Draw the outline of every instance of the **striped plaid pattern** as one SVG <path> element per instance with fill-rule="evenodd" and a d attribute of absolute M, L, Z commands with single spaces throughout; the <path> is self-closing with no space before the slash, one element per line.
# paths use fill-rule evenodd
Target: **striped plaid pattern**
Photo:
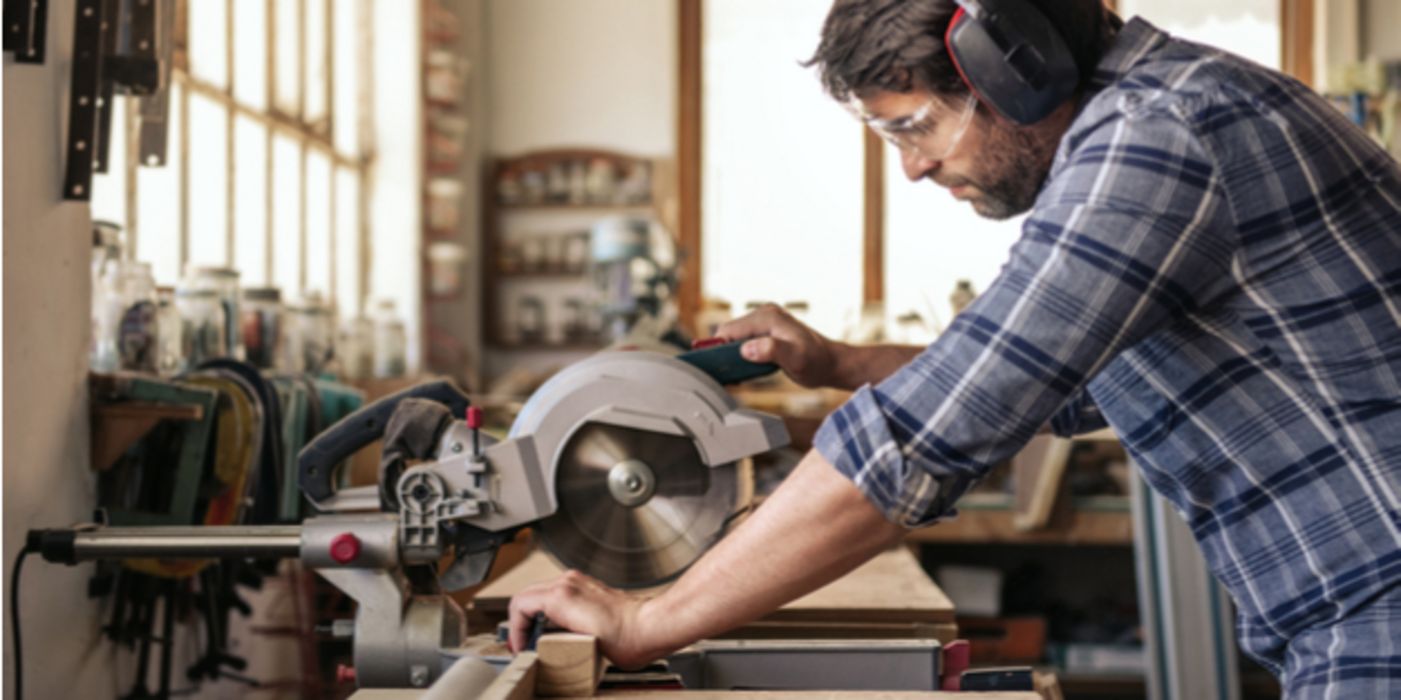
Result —
<path fill-rule="evenodd" d="M 953 505 L 994 463 L 1009 458 L 1047 421 L 1062 436 L 1112 425 L 1150 485 L 1170 500 L 1194 531 L 1213 570 L 1237 600 L 1242 647 L 1282 677 L 1293 696 L 1342 691 L 1346 697 L 1401 697 L 1401 428 L 1401 167 L 1306 86 L 1230 54 L 1174 39 L 1137 18 L 1126 25 L 1096 74 L 1093 92 L 1064 137 L 1047 181 L 998 280 L 917 359 L 877 386 L 864 386 L 824 423 L 816 448 L 893 520 L 914 528 L 954 514 Z M 1347 631 L 1372 610 L 1369 633 Z"/>

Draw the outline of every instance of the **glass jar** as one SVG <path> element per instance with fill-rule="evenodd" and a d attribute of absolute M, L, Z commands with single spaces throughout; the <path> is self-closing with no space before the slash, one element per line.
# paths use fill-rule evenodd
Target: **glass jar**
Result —
<path fill-rule="evenodd" d="M 373 374 L 374 360 L 374 324 L 367 316 L 357 316 L 343 324 L 336 348 L 341 373 L 346 380 L 357 380 L 370 378 Z"/>
<path fill-rule="evenodd" d="M 225 327 L 223 334 L 226 349 L 217 356 L 229 357 L 241 360 L 245 357 L 240 327 L 239 296 L 239 271 L 230 268 L 193 265 L 187 268 L 186 279 L 182 286 L 192 289 L 212 290 L 215 294 L 224 311 Z"/>
<path fill-rule="evenodd" d="M 374 327 L 374 377 L 379 378 L 392 378 L 404 376 L 407 372 L 407 336 L 404 324 L 397 314 L 395 302 L 391 300 L 381 300 L 377 305 L 372 319 Z"/>
<path fill-rule="evenodd" d="M 318 294 L 311 293 L 285 308 L 282 347 L 282 369 L 294 373 L 307 373 L 315 375 L 322 373 L 334 354 L 334 328 L 332 315 Z"/>
<path fill-rule="evenodd" d="M 228 326 L 225 316 L 226 307 L 218 293 L 211 289 L 181 288 L 176 291 L 176 304 L 181 321 L 181 339 L 182 353 L 189 367 L 194 368 L 211 359 L 226 357 L 227 343 L 226 333 Z"/>
<path fill-rule="evenodd" d="M 278 362 L 278 347 L 282 331 L 282 310 L 280 289 L 274 287 L 255 287 L 242 290 L 241 332 L 246 360 L 255 367 L 267 370 L 274 369 Z"/>
<path fill-rule="evenodd" d="M 185 358 L 183 344 L 183 326 L 173 287 L 158 287 L 157 292 L 157 373 L 164 377 L 175 376 L 185 369 Z"/>
<path fill-rule="evenodd" d="M 126 260 L 115 260 L 106 264 L 94 303 L 93 344 L 90 353 L 90 365 L 94 371 L 105 372 L 120 370 L 155 372 L 157 363 L 157 320 L 156 289 L 149 264 Z"/>

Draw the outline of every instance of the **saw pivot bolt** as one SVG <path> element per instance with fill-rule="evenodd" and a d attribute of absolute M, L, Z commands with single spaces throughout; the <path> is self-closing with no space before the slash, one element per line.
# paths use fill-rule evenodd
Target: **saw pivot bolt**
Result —
<path fill-rule="evenodd" d="M 345 532 L 334 537 L 330 544 L 330 557 L 339 564 L 349 564 L 359 557 L 361 549 L 361 542 L 353 533 Z"/>

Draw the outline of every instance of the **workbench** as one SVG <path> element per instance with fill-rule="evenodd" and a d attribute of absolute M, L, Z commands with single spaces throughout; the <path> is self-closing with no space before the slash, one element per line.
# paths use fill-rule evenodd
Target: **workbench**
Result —
<path fill-rule="evenodd" d="M 957 637 L 953 605 L 947 596 L 929 578 L 909 550 L 902 547 L 886 551 L 844 577 L 730 633 L 723 638 L 764 640 L 937 639 L 944 644 Z M 842 691 L 759 691 L 600 689 L 580 696 L 599 698 L 625 697 L 631 700 L 792 700 L 814 698 L 829 700 L 964 700 L 1041 700 L 1035 692 L 960 693 L 852 690 Z M 548 556 L 537 550 L 480 591 L 471 604 L 477 632 L 484 632 L 506 617 L 510 598 L 525 587 L 557 578 L 563 571 Z M 536 696 L 538 667 L 537 652 L 526 652 L 516 656 L 481 697 L 485 700 L 528 700 Z M 431 691 L 366 689 L 355 693 L 354 700 L 405 700 L 431 697 Z M 583 686 L 594 689 L 603 665 L 599 661 L 593 678 Z"/>

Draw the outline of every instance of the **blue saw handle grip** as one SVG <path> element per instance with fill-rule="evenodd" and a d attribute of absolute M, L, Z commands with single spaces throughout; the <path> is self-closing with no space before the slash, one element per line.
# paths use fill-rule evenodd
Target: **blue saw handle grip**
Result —
<path fill-rule="evenodd" d="M 446 406 L 454 416 L 463 416 L 470 402 L 467 395 L 450 380 L 440 380 L 417 385 L 380 399 L 359 409 L 323 431 L 301 450 L 298 456 L 299 484 L 303 494 L 318 504 L 336 493 L 336 467 L 360 449 L 382 437 L 387 423 L 402 400 L 410 398 L 430 399 Z"/>
<path fill-rule="evenodd" d="M 691 364 L 709 375 L 722 385 L 729 385 L 739 383 L 770 374 L 778 370 L 779 366 L 773 363 L 754 363 L 742 357 L 740 348 L 745 341 L 735 341 L 682 353 L 678 358 Z"/>

